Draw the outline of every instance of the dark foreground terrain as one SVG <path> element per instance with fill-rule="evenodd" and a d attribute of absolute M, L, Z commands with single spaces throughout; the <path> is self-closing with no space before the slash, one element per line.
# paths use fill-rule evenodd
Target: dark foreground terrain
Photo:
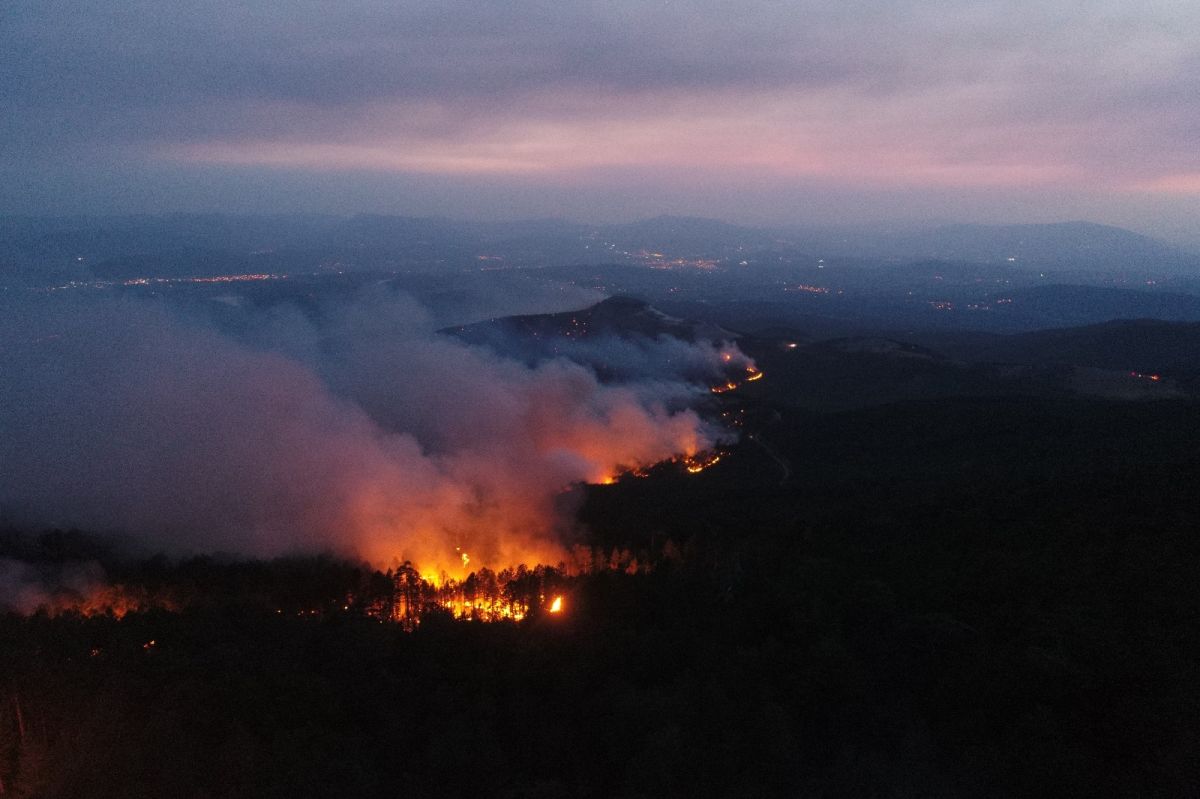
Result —
<path fill-rule="evenodd" d="M 591 489 L 581 515 L 598 547 L 626 548 L 654 567 L 635 574 L 607 570 L 562 580 L 566 613 L 533 613 L 521 623 L 455 622 L 434 611 L 412 633 L 339 602 L 382 576 L 329 558 L 247 564 L 208 558 L 179 562 L 122 559 L 76 533 L 8 534 L 4 554 L 47 567 L 82 559 L 104 564 L 110 579 L 184 596 L 182 608 L 107 616 L 0 616 L 0 771 L 5 795 L 53 797 L 354 796 L 1189 795 L 1200 782 L 1200 605 L 1195 590 L 1200 514 L 1200 414 L 1192 401 L 1125 402 L 1020 396 L 942 398 L 826 412 L 797 408 L 770 387 L 769 370 L 757 396 L 744 392 L 750 437 L 701 475 L 664 470 Z"/>

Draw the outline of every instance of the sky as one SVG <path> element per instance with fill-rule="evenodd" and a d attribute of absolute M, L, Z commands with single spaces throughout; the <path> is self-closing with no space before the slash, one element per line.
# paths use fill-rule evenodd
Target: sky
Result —
<path fill-rule="evenodd" d="M 981 0 L 599 1 L 577 0 L 288 0 L 90 0 L 7 0 L 0 9 L 0 213 L 97 214 L 178 211 L 384 213 L 496 220 L 556 216 L 592 221 L 620 221 L 664 213 L 711 216 L 752 225 L 814 225 L 941 221 L 1028 222 L 1088 219 L 1200 244 L 1200 4 L 1192 0 Z"/>

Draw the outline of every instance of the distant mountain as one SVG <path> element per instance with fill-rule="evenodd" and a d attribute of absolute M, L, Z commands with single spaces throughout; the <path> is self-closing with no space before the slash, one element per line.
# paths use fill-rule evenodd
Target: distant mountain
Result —
<path fill-rule="evenodd" d="M 1147 373 L 1200 371 L 1200 323 L 1193 322 L 1185 323 L 1146 319 L 1119 320 L 1081 327 L 1038 331 L 994 338 L 978 348 L 973 355 L 973 359 L 1024 364 L 1063 364 L 1115 370 L 1134 370 Z"/>
<path fill-rule="evenodd" d="M 1200 257 L 1138 233 L 1115 227 L 1083 222 L 1069 222 L 1053 224 L 998 225 L 956 225 L 939 228 L 925 234 L 923 243 L 938 257 L 991 262 L 1002 262 L 1069 269 L 1138 270 L 1158 270 L 1170 272 L 1200 269 Z"/>
<path fill-rule="evenodd" d="M 968 224 L 947 225 L 921 231 L 877 232 L 811 232 L 796 236 L 803 245 L 815 253 L 902 260 L 931 259 L 1012 265 L 1026 268 L 1064 270 L 1149 273 L 1200 273 L 1200 256 L 1146 236 L 1121 228 L 1085 222 L 1066 222 L 1047 224 L 994 225 Z"/>

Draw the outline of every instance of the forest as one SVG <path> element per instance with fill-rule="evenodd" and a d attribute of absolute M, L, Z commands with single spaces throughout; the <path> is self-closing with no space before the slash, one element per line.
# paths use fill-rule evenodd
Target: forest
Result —
<path fill-rule="evenodd" d="M 500 796 L 1185 795 L 1196 785 L 1200 608 L 1195 593 L 1199 416 L 1190 400 L 1133 404 L 1062 398 L 996 397 L 919 400 L 817 415 L 768 396 L 747 399 L 749 418 L 774 418 L 758 432 L 795 472 L 781 484 L 776 462 L 746 438 L 701 475 L 664 468 L 589 488 L 580 514 L 592 556 L 588 569 L 531 568 L 500 575 L 481 572 L 447 599 L 404 567 L 382 572 L 332 556 L 275 559 L 131 557 L 104 540 L 78 531 L 8 531 L 0 554 L 51 572 L 72 563 L 93 562 L 133 600 L 118 613 L 42 612 L 0 618 L 0 774 L 6 795 L 59 797 L 496 795 Z M 462 602 L 489 599 L 519 606 L 521 619 L 462 619 Z M 560 613 L 549 613 L 546 597 L 562 597 Z"/>

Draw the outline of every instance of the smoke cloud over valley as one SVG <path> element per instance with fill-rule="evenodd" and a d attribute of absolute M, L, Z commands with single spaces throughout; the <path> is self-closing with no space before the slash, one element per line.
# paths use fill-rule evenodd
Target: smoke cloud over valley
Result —
<path fill-rule="evenodd" d="M 9 522 L 121 532 L 166 551 L 223 551 L 251 555 L 327 550 L 356 554 L 381 565 L 411 559 L 427 572 L 463 573 L 467 552 L 471 568 L 561 560 L 571 539 L 573 485 L 707 448 L 720 435 L 687 406 L 708 388 L 693 381 L 699 364 L 718 375 L 721 355 L 715 348 L 664 338 L 638 343 L 627 380 L 602 382 L 591 368 L 561 357 L 522 363 L 436 332 L 435 316 L 411 297 L 383 287 L 348 300 L 322 302 L 314 309 L 283 302 L 262 309 L 237 300 L 192 307 L 150 299 L 41 296 L 32 301 L 6 301 L 0 348 L 0 503 Z M 610 360 L 633 346 L 613 344 Z"/>

